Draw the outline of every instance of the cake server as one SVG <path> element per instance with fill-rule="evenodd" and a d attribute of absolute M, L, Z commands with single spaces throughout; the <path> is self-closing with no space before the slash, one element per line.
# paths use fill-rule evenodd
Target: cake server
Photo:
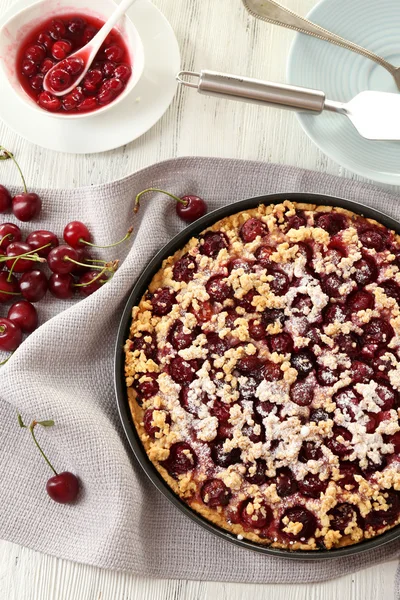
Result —
<path fill-rule="evenodd" d="M 284 7 L 273 0 L 242 0 L 245 7 L 251 15 L 264 21 L 300 32 L 334 44 L 357 53 L 377 63 L 387 70 L 392 76 L 398 89 L 400 90 L 400 67 L 396 67 L 380 56 L 327 30 L 320 26 Z"/>
<path fill-rule="evenodd" d="M 304 112 L 317 115 L 327 111 L 347 116 L 362 137 L 372 140 L 400 140 L 400 94 L 372 91 L 365 91 L 360 93 L 347 103 L 338 102 L 327 99 L 324 92 L 317 90 L 220 73 L 206 70 L 200 72 L 182 71 L 177 75 L 177 80 L 181 85 L 196 89 L 199 93 L 258 104 Z"/>

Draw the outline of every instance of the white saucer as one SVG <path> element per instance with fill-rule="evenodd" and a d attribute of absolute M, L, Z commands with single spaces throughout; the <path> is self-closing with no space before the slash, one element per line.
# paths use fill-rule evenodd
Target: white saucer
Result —
<path fill-rule="evenodd" d="M 4 73 L 0 70 L 0 118 L 14 131 L 29 141 L 43 147 L 56 151 L 81 154 L 108 151 L 131 142 L 149 130 L 162 116 L 170 105 L 176 90 L 175 76 L 180 69 L 180 56 L 178 44 L 172 28 L 159 10 L 149 0 L 139 0 L 126 12 L 137 28 L 143 42 L 145 57 L 145 68 L 141 79 L 138 84 L 127 97 L 112 109 L 102 114 L 85 119 L 67 121 L 50 117 L 43 110 L 43 115 L 32 112 L 14 93 Z M 36 0 L 17 0 L 10 10 L 0 17 L 0 26 L 13 15 Z"/>
<path fill-rule="evenodd" d="M 334 45 L 303 34 L 298 34 L 293 42 L 288 60 L 287 77 L 289 83 L 324 91 L 330 100 L 347 101 L 363 90 L 376 90 L 399 93 L 390 74 L 373 62 L 359 55 Z M 303 129 L 315 144 L 327 155 L 338 163 L 361 176 L 380 182 L 400 186 L 400 142 L 369 141 L 361 138 L 349 120 L 337 114 L 326 113 L 316 116 L 298 112 L 298 118 Z M 308 18 L 322 26 L 384 57 L 395 65 L 400 67 L 400 0 L 321 0 L 309 14 Z"/>

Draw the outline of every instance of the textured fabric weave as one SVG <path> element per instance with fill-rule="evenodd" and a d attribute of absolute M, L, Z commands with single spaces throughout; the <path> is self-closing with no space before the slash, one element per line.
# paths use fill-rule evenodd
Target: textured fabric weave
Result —
<path fill-rule="evenodd" d="M 266 556 L 239 548 L 208 533 L 185 517 L 154 488 L 133 459 L 119 422 L 113 386 L 113 356 L 117 328 L 126 297 L 137 277 L 157 250 L 184 227 L 177 217 L 171 200 L 161 195 L 145 198 L 138 214 L 132 218 L 134 194 L 147 187 L 160 187 L 178 195 L 197 194 L 206 199 L 211 209 L 248 197 L 274 192 L 315 192 L 335 195 L 363 202 L 400 219 L 400 197 L 365 184 L 289 167 L 243 161 L 206 158 L 182 158 L 154 165 L 117 182 L 95 187 L 63 191 L 41 191 L 45 208 L 37 228 L 49 228 L 61 235 L 64 225 L 74 218 L 88 224 L 98 244 L 105 244 L 122 237 L 130 224 L 134 224 L 135 236 L 117 251 L 107 250 L 101 256 L 121 259 L 122 264 L 112 281 L 92 296 L 81 301 L 57 301 L 49 296 L 38 305 L 43 325 L 29 337 L 0 371 L 0 420 L 1 440 L 0 463 L 0 537 L 63 558 L 108 568 L 119 569 L 146 576 L 251 582 L 310 582 L 328 579 L 398 556 L 400 541 L 353 557 L 315 562 L 297 562 Z M 27 431 L 19 429 L 16 418 L 17 407 L 25 420 L 54 418 L 56 427 L 36 432 L 58 471 L 70 470 L 81 477 L 83 485 L 80 501 L 74 505 L 57 505 L 45 494 L 45 483 L 51 473 L 34 447 Z"/>

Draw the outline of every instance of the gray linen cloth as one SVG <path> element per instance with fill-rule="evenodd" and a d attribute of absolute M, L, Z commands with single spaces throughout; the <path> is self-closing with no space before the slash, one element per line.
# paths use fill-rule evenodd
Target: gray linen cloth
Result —
<path fill-rule="evenodd" d="M 353 557 L 315 562 L 297 562 L 263 555 L 239 548 L 208 533 L 185 517 L 152 486 L 132 456 L 119 423 L 113 385 L 113 356 L 117 328 L 127 295 L 136 279 L 155 252 L 185 226 L 176 216 L 172 200 L 160 195 L 144 198 L 140 212 L 133 219 L 132 210 L 135 194 L 150 186 L 163 188 L 180 196 L 189 193 L 201 195 L 212 209 L 248 197 L 274 192 L 319 192 L 357 200 L 400 218 L 400 197 L 369 185 L 285 166 L 244 161 L 207 158 L 182 158 L 157 164 L 114 183 L 74 190 L 43 190 L 44 209 L 36 228 L 50 228 L 61 236 L 65 223 L 77 218 L 88 224 L 98 244 L 121 238 L 131 223 L 136 235 L 123 247 L 103 252 L 102 257 L 122 259 L 122 264 L 112 281 L 92 296 L 80 301 L 57 301 L 49 296 L 38 305 L 43 325 L 27 338 L 0 372 L 0 418 L 1 440 L 0 465 L 0 537 L 66 559 L 147 576 L 249 582 L 314 582 L 336 577 L 399 556 L 400 541 Z M 70 470 L 82 478 L 83 490 L 79 502 L 73 505 L 57 505 L 45 493 L 46 481 L 52 474 L 35 448 L 28 432 L 17 427 L 16 408 L 28 423 L 33 419 L 55 419 L 56 427 L 36 432 L 57 471 Z"/>

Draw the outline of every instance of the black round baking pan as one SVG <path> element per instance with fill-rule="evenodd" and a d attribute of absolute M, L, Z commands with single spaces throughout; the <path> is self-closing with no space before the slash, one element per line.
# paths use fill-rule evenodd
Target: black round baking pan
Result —
<path fill-rule="evenodd" d="M 292 551 L 273 548 L 243 539 L 238 539 L 237 536 L 222 529 L 208 521 L 183 502 L 169 487 L 149 459 L 142 445 L 133 422 L 128 403 L 124 375 L 124 354 L 123 347 L 129 336 L 132 307 L 139 303 L 152 278 L 159 269 L 164 259 L 173 254 L 187 243 L 191 237 L 199 234 L 206 228 L 223 218 L 241 211 L 257 207 L 260 204 L 276 204 L 288 200 L 299 202 L 342 207 L 362 216 L 374 219 L 400 234 L 400 223 L 387 215 L 357 202 L 325 195 L 302 193 L 280 193 L 256 197 L 240 201 L 224 206 L 205 215 L 178 234 L 157 253 L 135 283 L 124 310 L 118 332 L 115 353 L 115 386 L 118 409 L 125 433 L 136 458 L 146 474 L 160 492 L 188 517 L 206 530 L 240 547 L 266 554 L 288 559 L 313 560 L 330 559 L 352 555 L 379 547 L 400 537 L 400 525 L 374 538 L 347 547 L 328 550 L 322 549 L 311 551 Z"/>

